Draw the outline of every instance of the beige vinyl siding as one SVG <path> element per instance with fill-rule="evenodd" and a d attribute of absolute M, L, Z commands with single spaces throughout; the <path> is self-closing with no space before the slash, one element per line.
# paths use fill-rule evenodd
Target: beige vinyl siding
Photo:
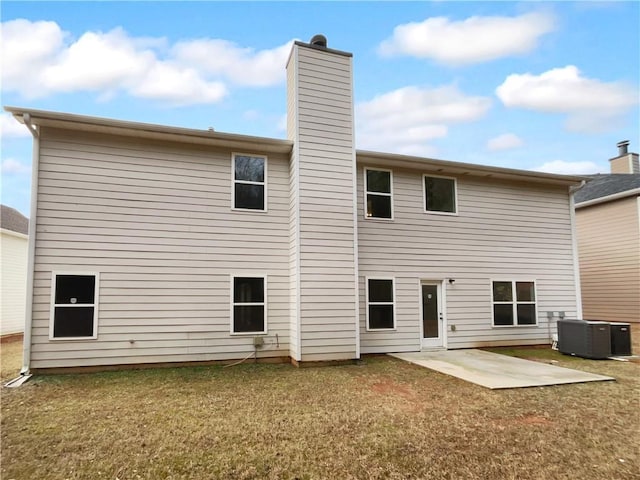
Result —
<path fill-rule="evenodd" d="M 640 322 L 640 252 L 639 197 L 635 196 L 610 202 L 576 209 L 576 214 L 583 308 L 583 316 L 588 319 L 629 322 Z"/>
<path fill-rule="evenodd" d="M 268 154 L 268 212 L 231 211 L 231 151 L 195 146 L 42 128 L 34 282 L 32 368 L 160 362 L 202 361 L 241 358 L 253 351 L 253 335 L 230 336 L 231 275 L 266 275 L 268 288 L 266 349 L 259 356 L 289 356 L 289 164 L 287 156 Z M 92 271 L 100 273 L 98 339 L 85 341 L 49 341 L 49 325 L 52 272 Z"/>
<path fill-rule="evenodd" d="M 28 237 L 22 234 L 2 229 L 0 235 L 0 262 L 1 266 L 0 287 L 1 297 L 0 302 L 1 306 L 0 313 L 0 335 L 16 334 L 24 332 L 26 296 L 27 270 Z"/>
<path fill-rule="evenodd" d="M 466 176 L 457 177 L 458 215 L 439 215 L 424 213 L 423 200 L 422 174 L 431 172 L 393 169 L 394 221 L 363 218 L 363 200 L 358 203 L 358 229 L 360 292 L 360 330 L 362 353 L 369 353 L 420 350 L 421 321 L 420 312 L 420 280 L 442 281 L 453 277 L 455 284 L 445 283 L 447 328 L 447 348 L 461 348 L 494 345 L 546 343 L 556 324 L 547 324 L 547 311 L 564 311 L 568 317 L 576 317 L 576 303 L 572 254 L 571 226 L 568 191 L 566 187 L 539 186 Z M 536 280 L 538 327 L 492 327 L 492 280 Z M 365 310 L 364 280 L 366 276 L 394 276 L 396 284 L 396 332 L 366 332 L 365 327 Z M 363 169 L 369 165 L 363 160 L 358 169 L 358 198 L 363 199 Z"/>
<path fill-rule="evenodd" d="M 353 201 L 353 182 L 354 168 L 351 57 L 296 46 L 293 53 L 297 77 L 295 92 L 297 103 L 295 134 L 297 158 L 299 203 L 300 321 L 301 360 L 306 361 L 351 359 L 357 356 L 355 319 L 356 315 L 356 294 Z"/>

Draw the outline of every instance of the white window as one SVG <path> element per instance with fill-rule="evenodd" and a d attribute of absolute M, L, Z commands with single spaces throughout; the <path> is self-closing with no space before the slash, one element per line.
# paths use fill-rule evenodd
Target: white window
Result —
<path fill-rule="evenodd" d="M 364 173 L 365 189 L 365 218 L 393 219 L 392 189 L 392 182 L 393 184 L 392 172 L 388 170 L 365 169 Z"/>
<path fill-rule="evenodd" d="M 394 280 L 387 278 L 368 278 L 366 285 L 367 311 L 366 310 L 367 330 L 390 330 L 395 329 L 395 320 L 394 307 L 395 301 Z"/>
<path fill-rule="evenodd" d="M 534 281 L 492 281 L 493 310 L 493 326 L 533 326 L 537 325 L 536 291 Z"/>
<path fill-rule="evenodd" d="M 52 279 L 52 289 L 50 339 L 97 339 L 97 325 L 99 278 L 97 273 L 54 273 Z"/>
<path fill-rule="evenodd" d="M 240 154 L 234 154 L 232 162 L 233 190 L 233 208 L 236 209 L 266 211 L 267 207 L 266 197 L 267 158 L 263 156 L 259 156 Z"/>
<path fill-rule="evenodd" d="M 457 187 L 455 178 L 427 175 L 423 175 L 424 208 L 426 213 L 449 214 L 457 214 Z"/>
<path fill-rule="evenodd" d="M 232 278 L 232 317 L 231 334 L 257 334 L 266 333 L 267 329 L 266 324 L 266 281 L 265 277 L 258 277 L 238 276 Z"/>

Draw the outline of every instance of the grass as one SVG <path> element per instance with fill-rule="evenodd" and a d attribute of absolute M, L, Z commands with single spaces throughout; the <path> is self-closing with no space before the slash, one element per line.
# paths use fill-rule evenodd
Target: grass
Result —
<path fill-rule="evenodd" d="M 2 462 L 0 477 L 4 479 L 263 479 L 367 479 L 371 478 L 498 479 L 639 479 L 640 364 L 631 362 L 595 361 L 567 357 L 547 349 L 523 348 L 505 352 L 615 377 L 617 381 L 510 390 L 493 391 L 388 357 L 367 357 L 361 365 L 300 369 L 287 365 L 245 364 L 230 368 L 212 367 L 161 369 L 36 377 L 19 389 L 2 389 Z M 13 362 L 20 349 L 2 344 L 2 374 L 5 379 Z"/>

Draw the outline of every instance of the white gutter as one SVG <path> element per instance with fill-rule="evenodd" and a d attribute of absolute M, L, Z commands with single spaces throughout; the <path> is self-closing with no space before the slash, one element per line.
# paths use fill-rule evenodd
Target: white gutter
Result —
<path fill-rule="evenodd" d="M 575 207 L 577 209 L 594 205 L 608 202 L 616 200 L 627 197 L 633 196 L 640 195 L 640 188 L 633 189 L 621 192 L 598 198 L 578 203 Z"/>
<path fill-rule="evenodd" d="M 34 271 L 35 265 L 36 226 L 37 208 L 40 145 L 39 130 L 32 124 L 30 115 L 25 113 L 22 117 L 25 124 L 33 136 L 32 167 L 31 198 L 28 247 L 27 280 L 26 304 L 25 313 L 25 329 L 23 339 L 23 366 L 20 372 L 25 382 L 30 376 L 30 369 L 32 326 L 33 298 Z"/>
<path fill-rule="evenodd" d="M 576 224 L 575 201 L 574 197 L 575 193 L 584 187 L 587 183 L 584 179 L 578 187 L 569 187 L 570 211 L 570 218 L 572 242 L 572 251 L 574 270 L 574 280 L 576 296 L 576 316 L 579 320 L 583 318 L 581 286 L 578 245 Z"/>

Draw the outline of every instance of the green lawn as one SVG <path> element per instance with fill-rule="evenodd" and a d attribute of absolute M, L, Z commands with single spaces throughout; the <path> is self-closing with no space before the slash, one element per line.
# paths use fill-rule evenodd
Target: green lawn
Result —
<path fill-rule="evenodd" d="M 512 349 L 507 352 L 528 358 L 536 357 L 563 366 L 614 376 L 618 381 L 511 390 L 493 391 L 388 357 L 366 357 L 361 365 L 298 369 L 289 365 L 245 364 L 229 368 L 215 367 L 160 369 L 36 377 L 18 389 L 2 388 L 2 479 L 168 479 L 251 478 L 330 479 L 367 478 L 500 479 L 638 479 L 640 470 L 640 364 L 570 358 L 549 350 Z M 19 345 L 2 344 L 2 374 L 5 378 L 19 369 Z"/>

